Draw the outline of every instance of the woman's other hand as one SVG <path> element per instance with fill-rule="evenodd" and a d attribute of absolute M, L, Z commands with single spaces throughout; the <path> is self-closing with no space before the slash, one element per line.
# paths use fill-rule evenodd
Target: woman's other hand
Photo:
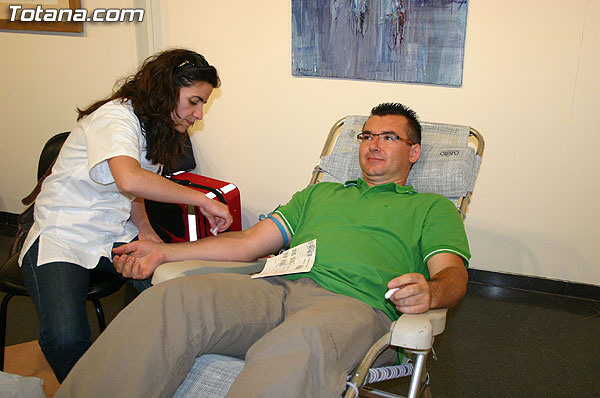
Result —
<path fill-rule="evenodd" d="M 217 228 L 217 232 L 222 232 L 226 230 L 231 225 L 233 220 L 229 210 L 228 206 L 216 200 L 206 198 L 207 200 L 204 205 L 199 206 L 201 213 L 206 217 L 209 222 L 211 226 L 211 230 Z"/>

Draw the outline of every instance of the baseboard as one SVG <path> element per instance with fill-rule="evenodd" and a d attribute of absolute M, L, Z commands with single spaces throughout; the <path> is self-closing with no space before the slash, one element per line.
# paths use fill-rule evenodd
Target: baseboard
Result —
<path fill-rule="evenodd" d="M 479 283 L 495 286 L 533 291 L 543 293 L 553 294 L 600 301 L 600 286 L 563 281 L 544 278 L 495 272 L 483 270 L 472 269 L 468 269 L 469 275 L 469 281 Z"/>
<path fill-rule="evenodd" d="M 2 211 L 0 211 L 0 224 L 5 224 L 17 226 L 17 220 L 18 214 L 11 213 Z"/>

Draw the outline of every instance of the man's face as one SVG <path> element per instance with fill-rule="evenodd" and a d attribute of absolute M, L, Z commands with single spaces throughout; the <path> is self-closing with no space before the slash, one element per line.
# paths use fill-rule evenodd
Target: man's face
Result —
<path fill-rule="evenodd" d="M 360 144 L 359 153 L 359 160 L 363 175 L 363 179 L 371 186 L 393 182 L 401 185 L 405 185 L 411 165 L 417 161 L 420 155 L 420 144 L 411 145 L 399 140 L 386 140 L 380 136 L 374 136 L 372 140 L 365 140 Z M 408 139 L 408 123 L 406 117 L 399 115 L 388 115 L 386 116 L 371 116 L 365 124 L 363 131 L 374 134 L 393 133 L 402 138 Z"/>
<path fill-rule="evenodd" d="M 182 87 L 179 93 L 179 97 L 176 109 L 171 114 L 171 118 L 175 125 L 175 130 L 181 133 L 185 133 L 188 127 L 193 124 L 196 120 L 201 120 L 203 117 L 203 106 L 207 101 L 213 90 L 213 88 L 210 84 L 203 82 L 199 82 L 189 87 Z"/>

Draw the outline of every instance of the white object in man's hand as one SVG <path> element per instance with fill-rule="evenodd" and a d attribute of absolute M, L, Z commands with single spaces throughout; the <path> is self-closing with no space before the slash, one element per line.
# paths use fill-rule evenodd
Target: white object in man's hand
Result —
<path fill-rule="evenodd" d="M 401 288 L 392 288 L 394 289 L 389 289 L 385 294 L 385 298 L 388 299 L 390 299 L 393 294 L 398 290 Z"/>

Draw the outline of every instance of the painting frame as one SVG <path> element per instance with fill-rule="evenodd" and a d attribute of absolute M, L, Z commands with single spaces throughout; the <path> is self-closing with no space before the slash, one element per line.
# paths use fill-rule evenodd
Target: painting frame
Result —
<path fill-rule="evenodd" d="M 83 22 L 76 22 L 72 21 L 68 22 L 33 22 L 15 21 L 11 22 L 8 18 L 0 18 L 0 29 L 8 30 L 25 31 L 59 32 L 76 33 L 83 33 Z M 54 8 L 67 8 L 72 10 L 81 8 L 81 0 L 58 0 Z M 27 2 L 11 1 L 12 2 L 0 1 L 0 7 L 7 7 L 10 5 L 20 4 L 25 8 L 32 8 L 37 6 L 39 4 Z"/>

